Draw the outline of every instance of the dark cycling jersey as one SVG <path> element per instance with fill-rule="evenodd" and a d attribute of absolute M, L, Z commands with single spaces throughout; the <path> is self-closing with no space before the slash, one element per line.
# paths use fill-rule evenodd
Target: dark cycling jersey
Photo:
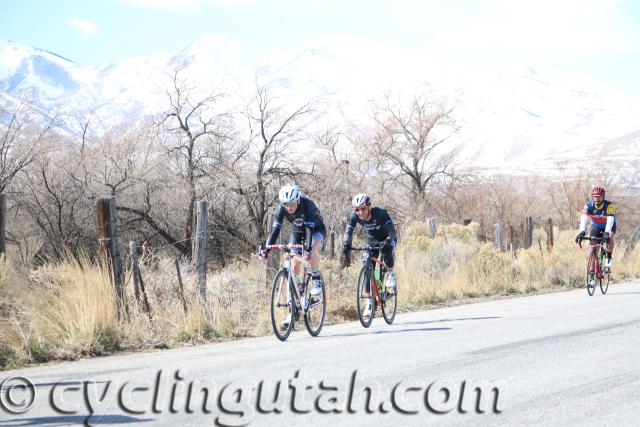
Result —
<path fill-rule="evenodd" d="M 292 215 L 288 213 L 282 204 L 279 205 L 272 226 L 272 230 L 266 242 L 267 245 L 274 244 L 279 235 L 282 224 L 285 218 L 292 224 L 291 233 L 292 237 L 305 237 L 305 249 L 307 252 L 311 251 L 312 239 L 312 235 L 317 232 L 325 236 L 325 228 L 321 214 L 312 200 L 305 197 L 301 197 L 298 207 Z"/>
<path fill-rule="evenodd" d="M 353 210 L 347 223 L 343 240 L 343 245 L 348 247 L 351 246 L 352 237 L 356 224 L 361 224 L 366 231 L 368 242 L 376 241 L 381 242 L 388 238 L 394 246 L 397 239 L 395 227 L 387 211 L 381 208 L 373 207 L 371 210 L 371 218 L 367 221 L 361 220 Z"/>

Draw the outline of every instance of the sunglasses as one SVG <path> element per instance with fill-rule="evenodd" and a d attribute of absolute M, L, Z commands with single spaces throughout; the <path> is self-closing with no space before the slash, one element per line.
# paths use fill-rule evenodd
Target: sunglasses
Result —
<path fill-rule="evenodd" d="M 296 202 L 291 202 L 287 203 L 283 203 L 284 206 L 287 207 L 291 207 L 296 205 L 298 203 Z"/>
<path fill-rule="evenodd" d="M 359 207 L 354 209 L 356 213 L 365 212 L 367 208 L 368 207 Z"/>

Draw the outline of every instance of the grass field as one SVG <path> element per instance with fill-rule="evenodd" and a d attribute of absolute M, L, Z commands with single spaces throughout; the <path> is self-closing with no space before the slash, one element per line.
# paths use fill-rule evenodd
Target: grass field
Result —
<path fill-rule="evenodd" d="M 149 313 L 135 301 L 130 272 L 126 273 L 127 307 L 118 309 L 108 271 L 84 257 L 30 269 L 9 257 L 0 261 L 0 367 L 5 369 L 55 360 L 68 360 L 110 354 L 121 350 L 132 351 L 172 347 L 272 333 L 269 317 L 268 296 L 264 265 L 256 260 L 238 262 L 221 271 L 209 272 L 207 301 L 201 304 L 195 296 L 196 278 L 187 264 L 181 266 L 185 292 L 181 295 L 173 259 L 168 256 L 155 258 L 141 267 L 150 307 Z M 406 228 L 395 254 L 399 286 L 399 311 L 420 310 L 482 298 L 534 293 L 584 286 L 586 252 L 578 250 L 573 242 L 574 231 L 556 232 L 556 243 L 551 252 L 546 250 L 544 230 L 535 230 L 532 248 L 517 250 L 514 255 L 496 252 L 492 244 L 477 241 L 477 224 L 441 226 L 435 238 L 428 237 L 426 223 L 413 223 Z M 328 324 L 356 320 L 354 293 L 355 279 L 360 267 L 358 259 L 347 269 L 340 269 L 337 261 L 324 257 L 321 268 L 327 285 Z M 640 277 L 640 249 L 636 249 L 626 261 L 621 258 L 626 245 L 621 242 L 615 254 L 614 282 Z"/>

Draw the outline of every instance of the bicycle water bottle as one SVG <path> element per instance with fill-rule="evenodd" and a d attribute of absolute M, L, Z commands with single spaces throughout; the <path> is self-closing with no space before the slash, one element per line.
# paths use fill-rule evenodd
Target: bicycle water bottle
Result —
<path fill-rule="evenodd" d="M 380 274 L 378 270 L 375 270 L 374 273 L 374 277 L 376 286 L 378 290 L 378 292 L 382 292 L 382 284 L 380 278 Z"/>

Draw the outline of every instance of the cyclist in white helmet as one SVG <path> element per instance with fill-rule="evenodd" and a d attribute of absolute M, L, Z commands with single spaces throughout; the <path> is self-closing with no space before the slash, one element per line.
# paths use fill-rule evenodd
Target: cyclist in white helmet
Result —
<path fill-rule="evenodd" d="M 397 285 L 397 280 L 395 271 L 393 271 L 394 263 L 393 251 L 397 242 L 397 237 L 394 225 L 387 211 L 381 208 L 371 206 L 371 200 L 369 196 L 363 193 L 359 193 L 354 196 L 352 200 L 352 205 L 354 209 L 348 219 L 343 240 L 343 254 L 346 262 L 349 263 L 349 250 L 351 246 L 353 233 L 357 224 L 361 224 L 366 231 L 368 245 L 372 245 L 382 244 L 381 252 L 383 260 L 387 266 L 387 275 L 386 288 L 395 289 Z M 370 302 L 363 313 L 363 317 L 367 318 L 371 315 L 372 308 Z M 371 256 L 378 257 L 378 250 L 373 251 L 369 251 Z"/>
<path fill-rule="evenodd" d="M 320 264 L 319 249 L 325 239 L 326 231 L 321 214 L 313 201 L 303 196 L 300 189 L 297 185 L 284 185 L 279 192 L 280 204 L 277 209 L 272 226 L 272 230 L 266 242 L 267 245 L 274 244 L 278 238 L 284 218 L 292 224 L 289 244 L 305 244 L 303 258 L 310 263 L 312 278 L 312 287 L 309 293 L 313 296 L 321 295 L 322 289 L 322 282 L 319 269 Z M 293 259 L 293 274 L 300 275 L 300 262 Z M 269 250 L 265 250 L 258 254 L 261 259 L 266 259 Z M 286 326 L 291 322 L 291 312 L 282 323 Z"/>

